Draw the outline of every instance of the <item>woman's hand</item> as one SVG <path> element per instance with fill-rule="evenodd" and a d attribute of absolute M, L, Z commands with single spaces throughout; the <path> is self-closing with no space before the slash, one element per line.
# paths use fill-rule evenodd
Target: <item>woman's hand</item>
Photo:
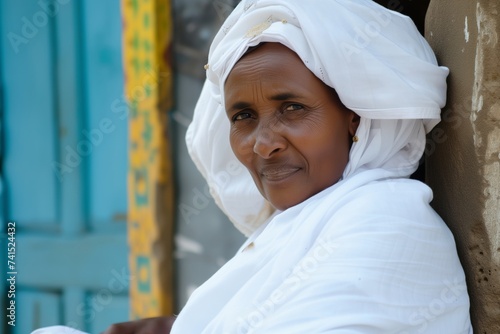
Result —
<path fill-rule="evenodd" d="M 128 322 L 119 323 L 111 325 L 103 334 L 169 334 L 175 319 L 175 317 L 172 316 L 168 317 L 163 317 L 149 318 Z"/>

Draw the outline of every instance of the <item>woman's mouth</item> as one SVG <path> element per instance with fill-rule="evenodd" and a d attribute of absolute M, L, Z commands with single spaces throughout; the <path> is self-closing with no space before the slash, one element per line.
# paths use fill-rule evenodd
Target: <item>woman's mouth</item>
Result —
<path fill-rule="evenodd" d="M 295 167 L 282 167 L 276 168 L 272 167 L 274 168 L 265 168 L 261 170 L 260 174 L 262 178 L 266 179 L 266 181 L 272 182 L 276 182 L 284 180 L 298 172 L 301 168 Z"/>

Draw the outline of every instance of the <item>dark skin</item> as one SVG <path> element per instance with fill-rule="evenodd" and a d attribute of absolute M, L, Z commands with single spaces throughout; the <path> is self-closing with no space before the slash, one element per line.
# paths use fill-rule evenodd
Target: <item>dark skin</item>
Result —
<path fill-rule="evenodd" d="M 325 84 L 310 71 L 293 51 L 278 43 L 265 43 L 241 58 L 233 68 L 225 83 L 224 92 L 226 113 L 230 122 L 230 143 L 235 156 L 248 170 L 261 194 L 277 209 L 284 210 L 300 203 L 334 184 L 340 179 L 349 159 L 351 140 L 355 133 L 359 124 L 359 116 L 344 106 L 333 89 Z"/>
<path fill-rule="evenodd" d="M 237 158 L 249 171 L 262 195 L 277 209 L 284 210 L 303 201 L 337 182 L 348 162 L 351 139 L 356 132 L 360 119 L 355 113 L 343 106 L 334 90 L 325 84 L 306 68 L 300 59 L 293 51 L 278 43 L 265 43 L 240 59 L 229 75 L 224 88 L 226 111 L 231 124 L 230 137 L 231 146 Z M 150 334 L 169 333 L 176 317 L 161 317 L 140 320 L 112 325 L 104 334 Z"/>

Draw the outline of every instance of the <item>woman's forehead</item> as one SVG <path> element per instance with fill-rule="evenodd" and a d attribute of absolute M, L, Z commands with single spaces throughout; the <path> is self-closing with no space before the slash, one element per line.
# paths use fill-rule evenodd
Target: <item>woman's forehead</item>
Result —
<path fill-rule="evenodd" d="M 233 67 L 226 80 L 226 83 L 236 77 L 240 80 L 264 79 L 268 79 L 276 75 L 280 75 L 284 78 L 294 74 L 303 75 L 309 74 L 310 72 L 295 52 L 279 43 L 265 43 L 240 58 Z"/>
<path fill-rule="evenodd" d="M 246 61 L 250 59 L 255 59 L 266 58 L 267 61 L 272 60 L 278 60 L 278 61 L 282 58 L 293 59 L 302 63 L 298 55 L 292 50 L 280 43 L 276 42 L 265 42 L 249 48 L 237 62 L 233 68 Z"/>

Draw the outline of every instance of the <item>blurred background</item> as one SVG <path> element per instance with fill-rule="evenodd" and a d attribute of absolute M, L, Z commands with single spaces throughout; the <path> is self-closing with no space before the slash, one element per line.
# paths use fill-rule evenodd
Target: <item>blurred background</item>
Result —
<path fill-rule="evenodd" d="M 101 332 L 113 322 L 179 312 L 192 291 L 228 260 L 243 241 L 243 237 L 215 206 L 205 183 L 189 158 L 184 143 L 184 136 L 204 80 L 204 66 L 212 38 L 238 1 L 228 0 L 0 0 L 0 31 L 1 41 L 0 64 L 0 194 L 1 242 L 2 314 L 11 315 L 0 319 L 0 333 L 28 333 L 38 327 L 62 324 L 91 333 Z M 413 10 L 417 21 L 422 23 L 428 1 L 417 10 L 402 6 L 399 1 L 384 1 L 395 10 Z M 7 309 L 15 301 L 15 312 Z M 7 226 L 15 226 L 14 234 Z"/>
<path fill-rule="evenodd" d="M 192 291 L 231 257 L 244 238 L 216 208 L 201 177 L 187 155 L 183 138 L 203 82 L 208 46 L 219 26 L 237 1 L 178 0 L 174 1 L 132 0 L 1 0 L 0 5 L 0 113 L 1 136 L 0 187 L 2 230 L 2 313 L 15 300 L 15 326 L 8 325 L 12 318 L 0 317 L 0 333 L 26 333 L 38 327 L 60 324 L 67 325 L 92 333 L 101 332 L 113 322 L 174 312 L 180 309 Z M 7 223 L 15 222 L 15 238 L 7 239 Z M 15 241 L 14 256 L 6 250 L 10 241 Z M 6 281 L 15 271 L 15 286 Z"/>

